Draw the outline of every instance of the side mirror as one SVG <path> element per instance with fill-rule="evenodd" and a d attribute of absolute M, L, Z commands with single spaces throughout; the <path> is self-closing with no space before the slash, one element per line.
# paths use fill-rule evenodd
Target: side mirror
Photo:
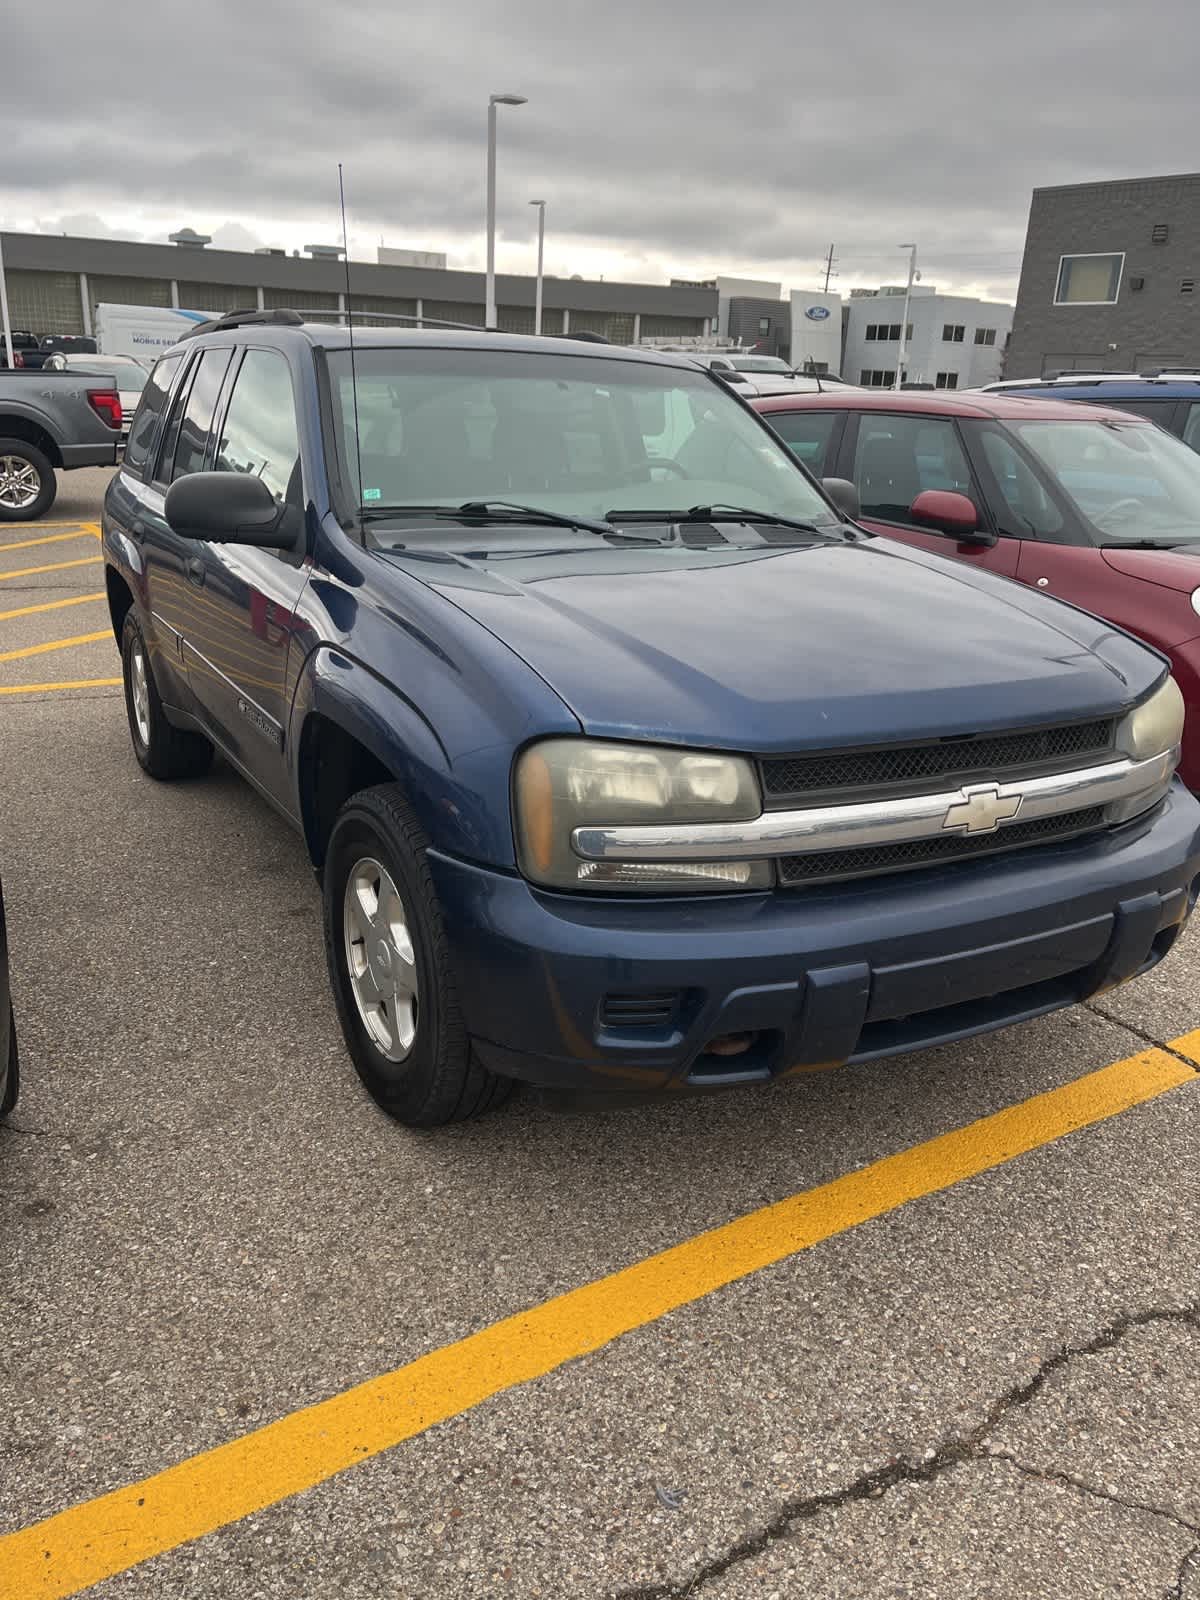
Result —
<path fill-rule="evenodd" d="M 239 543 L 264 548 L 291 548 L 296 534 L 286 508 L 281 508 L 262 479 L 255 475 L 237 472 L 200 472 L 184 476 L 171 485 L 165 499 L 165 517 L 171 529 L 183 537 L 217 543 Z"/>
<path fill-rule="evenodd" d="M 954 491 L 926 490 L 920 493 L 912 503 L 909 515 L 914 523 L 945 533 L 961 542 L 989 546 L 995 543 L 995 537 L 985 529 L 980 529 L 977 508 L 967 496 Z"/>
<path fill-rule="evenodd" d="M 826 477 L 821 480 L 823 489 L 828 497 L 842 514 L 851 520 L 856 520 L 861 514 L 860 498 L 856 485 L 849 480 L 835 477 Z"/>

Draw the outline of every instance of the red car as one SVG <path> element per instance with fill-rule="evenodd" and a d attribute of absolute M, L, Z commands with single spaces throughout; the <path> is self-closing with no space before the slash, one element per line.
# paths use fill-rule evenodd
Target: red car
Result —
<path fill-rule="evenodd" d="M 1146 419 L 1112 409 L 1060 401 L 987 394 L 839 390 L 822 394 L 759 397 L 751 402 L 816 478 L 849 480 L 834 492 L 848 510 L 850 484 L 857 490 L 857 520 L 868 529 L 1015 579 L 1116 623 L 1166 653 L 1188 707 L 1181 775 L 1193 790 L 1200 790 L 1200 456 Z"/>

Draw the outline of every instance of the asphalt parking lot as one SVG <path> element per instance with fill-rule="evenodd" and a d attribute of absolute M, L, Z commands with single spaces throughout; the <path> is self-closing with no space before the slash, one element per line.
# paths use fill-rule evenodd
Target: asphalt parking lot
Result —
<path fill-rule="evenodd" d="M 130 753 L 95 532 L 106 472 L 69 474 L 46 522 L 0 527 L 0 851 L 23 1065 L 23 1100 L 0 1136 L 0 1600 L 92 1593 L 104 1600 L 525 1596 L 628 1600 L 873 1600 L 876 1596 L 1200 1600 L 1200 933 L 1192 931 L 1158 970 L 1093 1004 L 978 1041 L 753 1092 L 601 1115 L 562 1115 L 523 1095 L 488 1120 L 420 1137 L 388 1122 L 367 1099 L 345 1058 L 325 980 L 315 885 L 300 842 L 229 769 L 171 788 L 145 779 Z"/>

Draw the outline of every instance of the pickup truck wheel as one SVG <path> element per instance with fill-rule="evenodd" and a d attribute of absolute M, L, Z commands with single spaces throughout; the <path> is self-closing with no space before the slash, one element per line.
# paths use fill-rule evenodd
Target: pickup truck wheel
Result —
<path fill-rule="evenodd" d="M 161 781 L 202 776 L 210 765 L 214 754 L 211 742 L 199 733 L 175 728 L 166 719 L 151 667 L 150 653 L 140 624 L 132 608 L 126 615 L 122 636 L 122 659 L 125 700 L 132 744 L 137 761 L 149 775 Z"/>
<path fill-rule="evenodd" d="M 19 1055 L 15 1020 L 10 1004 L 8 1068 L 4 1086 L 4 1092 L 0 1099 L 0 1116 L 7 1114 L 16 1104 L 19 1092 Z"/>
<path fill-rule="evenodd" d="M 53 467 L 42 451 L 20 439 L 0 437 L 0 522 L 31 520 L 43 515 L 53 504 L 57 493 L 57 481 Z"/>
<path fill-rule="evenodd" d="M 499 1105 L 511 1090 L 511 1082 L 492 1074 L 475 1059 L 461 1016 L 440 909 L 426 859 L 427 839 L 398 786 L 385 785 L 355 794 L 341 809 L 331 836 L 323 876 L 326 953 L 339 1019 L 356 1070 L 377 1105 L 409 1127 L 428 1128 L 478 1115 Z"/>

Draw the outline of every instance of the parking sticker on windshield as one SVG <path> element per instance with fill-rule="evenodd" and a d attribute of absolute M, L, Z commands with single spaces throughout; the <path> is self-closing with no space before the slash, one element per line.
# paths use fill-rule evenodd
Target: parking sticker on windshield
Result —
<path fill-rule="evenodd" d="M 363 501 L 377 501 L 381 499 L 381 490 L 378 488 L 368 488 L 363 491 Z"/>

